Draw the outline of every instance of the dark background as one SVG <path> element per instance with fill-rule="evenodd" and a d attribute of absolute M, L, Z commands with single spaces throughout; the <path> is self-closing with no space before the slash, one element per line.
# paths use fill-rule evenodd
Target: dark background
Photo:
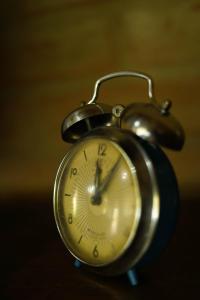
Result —
<path fill-rule="evenodd" d="M 18 1 L 8 0 L 0 3 L 0 64 L 1 68 L 0 79 L 0 171 L 1 269 L 2 274 L 0 299 L 91 299 L 95 298 L 114 299 L 143 299 L 147 298 L 164 299 L 174 299 L 193 298 L 200 292 L 199 266 L 199 220 L 200 202 L 199 195 L 200 163 L 199 159 L 200 141 L 199 109 L 200 49 L 200 1 L 176 1 L 84 0 L 68 0 Z M 60 138 L 60 125 L 66 114 L 79 106 L 80 102 L 90 99 L 95 81 L 103 75 L 120 70 L 136 70 L 150 74 L 155 81 L 155 90 L 158 101 L 169 98 L 173 101 L 172 111 L 181 122 L 186 132 L 186 144 L 181 152 L 166 151 L 174 167 L 179 184 L 181 197 L 181 211 L 176 231 L 168 248 L 155 263 L 142 271 L 141 285 L 135 289 L 130 288 L 125 276 L 113 279 L 100 279 L 73 268 L 71 256 L 67 254 L 56 230 L 53 216 L 52 199 L 53 184 L 57 168 L 68 147 Z M 127 78 L 105 83 L 100 96 L 101 101 L 112 104 L 121 103 L 125 105 L 133 101 L 147 101 L 146 83 Z"/>

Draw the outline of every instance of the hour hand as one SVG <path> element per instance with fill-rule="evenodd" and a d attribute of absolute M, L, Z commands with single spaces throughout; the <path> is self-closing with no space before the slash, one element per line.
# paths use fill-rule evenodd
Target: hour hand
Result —
<path fill-rule="evenodd" d="M 100 180 L 101 170 L 99 163 L 99 159 L 97 159 L 96 164 L 95 181 L 94 179 L 95 192 L 95 194 L 98 189 L 100 184 Z"/>
<path fill-rule="evenodd" d="M 100 204 L 100 199 L 98 196 L 98 200 L 95 196 L 97 193 L 99 189 L 100 183 L 100 178 L 102 170 L 101 169 L 99 159 L 97 159 L 96 164 L 96 169 L 94 181 L 94 193 L 92 197 L 91 198 L 92 204 Z"/>

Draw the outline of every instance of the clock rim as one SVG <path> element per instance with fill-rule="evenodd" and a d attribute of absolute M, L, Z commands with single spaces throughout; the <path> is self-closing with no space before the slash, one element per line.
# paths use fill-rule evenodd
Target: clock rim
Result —
<path fill-rule="evenodd" d="M 63 232 L 63 226 L 60 215 L 59 208 L 59 200 L 60 180 L 61 182 L 63 172 L 73 156 L 76 155 L 77 151 L 80 152 L 79 147 L 86 142 L 95 139 L 93 138 L 99 139 L 106 140 L 113 144 L 116 149 L 120 152 L 127 164 L 129 168 L 134 167 L 131 160 L 128 156 L 126 152 L 116 142 L 102 136 L 89 136 L 89 135 L 85 138 L 80 140 L 70 148 L 68 152 L 63 158 L 59 166 L 55 180 L 54 186 L 53 205 L 54 212 L 54 216 L 56 223 L 57 228 L 61 238 L 64 244 L 70 253 L 78 260 L 85 265 L 89 267 L 96 268 L 101 268 L 111 264 L 120 258 L 129 247 L 133 239 L 137 233 L 137 231 L 140 221 L 142 206 L 138 181 L 137 174 L 136 175 L 137 186 L 139 193 L 139 205 L 137 208 L 136 219 L 136 229 L 134 233 L 135 234 L 131 233 L 124 244 L 122 251 L 120 251 L 118 256 L 108 263 L 93 265 L 82 258 L 78 256 L 66 236 Z M 133 171 L 131 170 L 132 175 L 133 177 Z"/>
<path fill-rule="evenodd" d="M 118 259 L 104 266 L 91 266 L 84 262 L 82 262 L 85 268 L 93 272 L 104 275 L 117 275 L 126 272 L 131 267 L 137 264 L 147 251 L 153 239 L 158 223 L 160 211 L 160 199 L 158 186 L 154 166 L 144 146 L 139 138 L 126 130 L 112 127 L 102 127 L 93 130 L 88 134 L 81 138 L 75 145 L 76 145 L 85 140 L 97 137 L 109 140 L 116 143 L 117 145 L 123 149 L 137 170 L 138 181 L 142 204 L 141 216 L 136 234 L 130 245 Z M 55 182 L 54 193 L 54 212 L 55 218 L 57 221 L 56 198 L 57 188 Z M 60 172 L 59 170 L 63 167 L 61 162 L 56 179 L 58 177 Z M 75 258 L 77 257 L 69 250 Z M 59 228 L 57 224 L 58 231 L 60 232 Z M 65 245 L 67 246 L 65 241 L 63 240 Z M 69 158 L 70 156 L 70 150 L 69 152 Z M 62 234 L 60 233 L 62 239 Z"/>

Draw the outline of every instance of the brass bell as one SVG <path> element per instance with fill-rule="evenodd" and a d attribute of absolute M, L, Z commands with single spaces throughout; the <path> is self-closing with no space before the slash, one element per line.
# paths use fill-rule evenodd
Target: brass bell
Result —
<path fill-rule="evenodd" d="M 158 144 L 164 147 L 175 150 L 181 150 L 183 146 L 185 137 L 183 129 L 179 122 L 171 115 L 170 110 L 171 105 L 171 101 L 167 100 L 162 104 L 164 105 L 159 105 L 155 102 L 147 103 L 133 103 L 126 107 L 123 111 L 121 115 L 121 128 L 129 130 L 141 138 L 153 144 Z"/>

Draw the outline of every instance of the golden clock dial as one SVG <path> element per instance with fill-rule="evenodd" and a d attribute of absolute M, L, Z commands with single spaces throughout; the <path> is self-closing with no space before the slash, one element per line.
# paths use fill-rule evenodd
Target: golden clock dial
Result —
<path fill-rule="evenodd" d="M 54 207 L 57 224 L 59 231 L 64 242 L 71 253 L 81 261 L 92 266 L 105 266 L 118 259 L 126 250 L 134 239 L 139 224 L 141 212 L 141 199 L 136 170 L 133 164 L 123 149 L 116 143 L 104 138 L 93 137 L 77 143 L 65 157 L 62 162 L 57 175 L 54 194 Z"/>

